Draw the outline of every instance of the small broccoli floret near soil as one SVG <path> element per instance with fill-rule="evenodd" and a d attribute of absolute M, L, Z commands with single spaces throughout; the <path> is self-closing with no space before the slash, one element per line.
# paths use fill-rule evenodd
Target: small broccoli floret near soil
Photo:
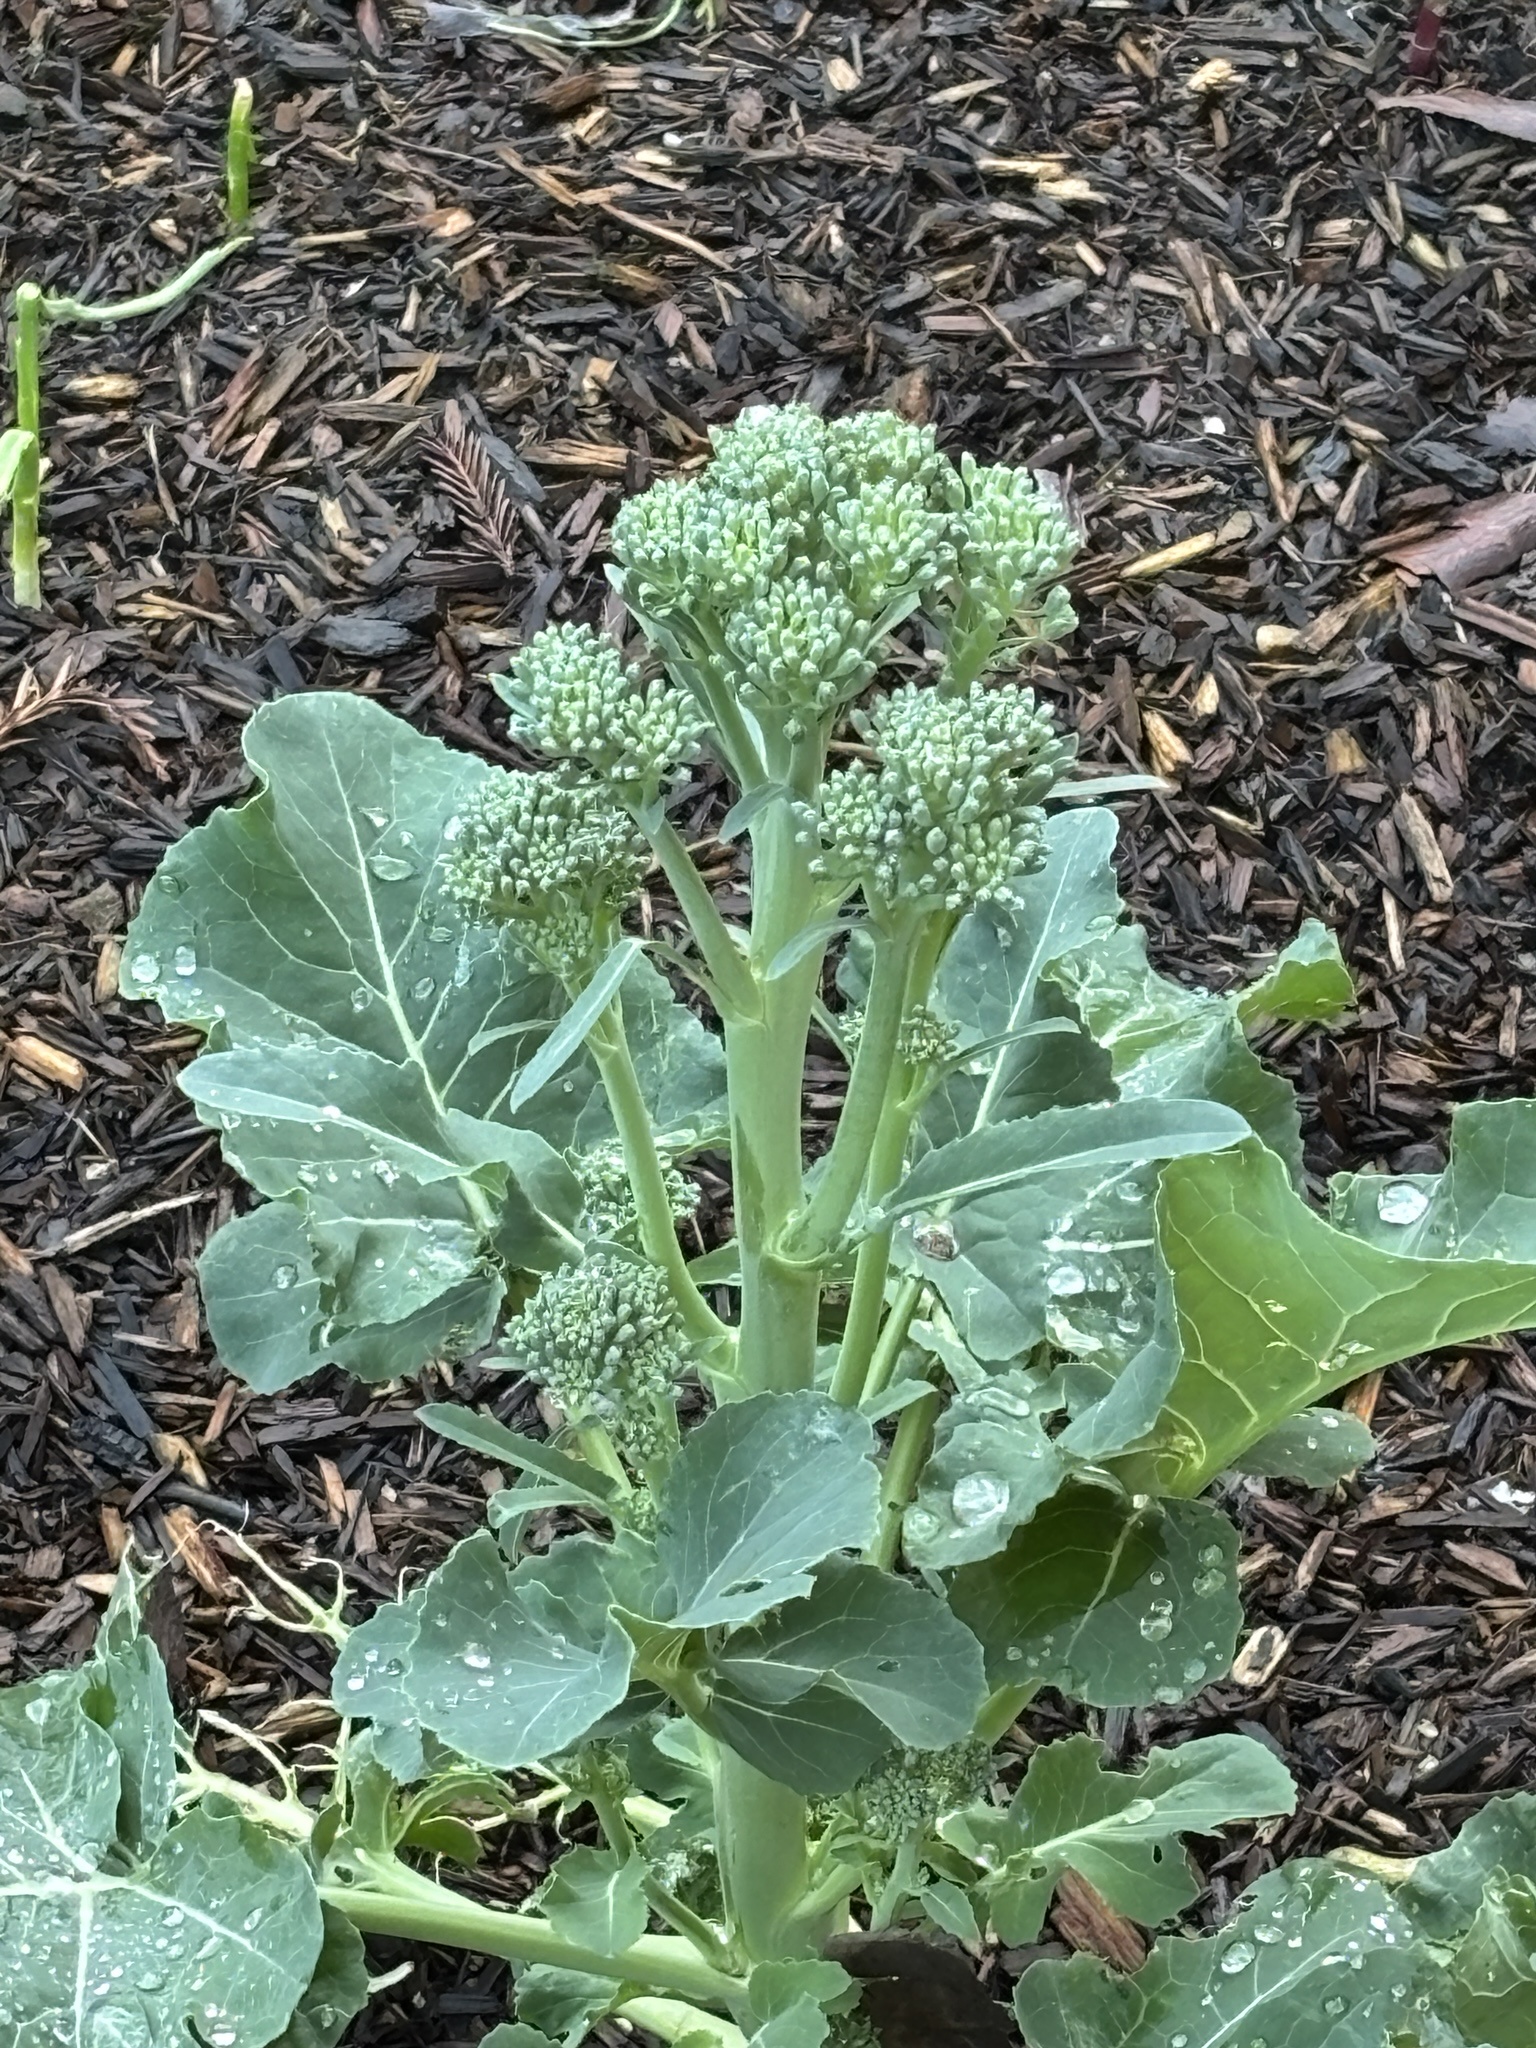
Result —
<path fill-rule="evenodd" d="M 846 1801 L 857 1822 L 876 1840 L 896 1844 L 914 1829 L 930 1829 L 939 1818 L 984 1797 L 995 1771 L 991 1746 L 977 1737 L 943 1750 L 923 1751 L 907 1748 L 893 1750 L 856 1785 Z"/>
<path fill-rule="evenodd" d="M 564 981 L 584 979 L 616 937 L 618 915 L 636 893 L 649 858 L 636 828 L 602 788 L 561 772 L 500 774 L 490 779 L 469 799 L 447 863 L 448 889 L 472 914 L 487 923 L 506 924 L 519 948 Z"/>
<path fill-rule="evenodd" d="M 664 678 L 645 684 L 638 669 L 625 663 L 613 642 L 583 626 L 559 623 L 538 634 L 513 661 L 509 674 L 496 680 L 498 692 L 511 709 L 510 731 L 526 745 L 552 758 L 580 760 L 620 796 L 642 804 L 651 802 L 679 764 L 694 759 L 704 724 L 688 695 Z"/>
<path fill-rule="evenodd" d="M 580 1221 L 582 1228 L 594 1236 L 628 1242 L 638 1223 L 637 1205 L 621 1148 L 609 1145 L 587 1154 L 575 1162 L 575 1170 L 583 1191 L 584 1203 Z M 671 1162 L 663 1162 L 663 1177 L 674 1222 L 683 1223 L 693 1216 L 698 1206 L 699 1191 Z"/>
<path fill-rule="evenodd" d="M 582 1263 L 545 1277 L 535 1295 L 505 1329 L 501 1350 L 542 1383 L 572 1422 L 600 1422 L 624 1457 L 640 1468 L 675 1441 L 674 1388 L 691 1357 L 665 1276 L 656 1268 L 617 1252 L 597 1251 Z"/>

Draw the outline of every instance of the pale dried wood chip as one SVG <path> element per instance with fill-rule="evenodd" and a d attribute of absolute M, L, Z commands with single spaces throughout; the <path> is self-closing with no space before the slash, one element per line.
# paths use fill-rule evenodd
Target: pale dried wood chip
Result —
<path fill-rule="evenodd" d="M 1055 1931 L 1072 1949 L 1097 1955 L 1113 1967 L 1127 1973 L 1139 1970 L 1146 1961 L 1149 1943 L 1135 1924 L 1108 1904 L 1086 1879 L 1070 1868 L 1063 1872 L 1057 1884 L 1051 1918 Z"/>
<path fill-rule="evenodd" d="M 1155 772 L 1166 777 L 1173 777 L 1190 766 L 1194 758 L 1192 751 L 1182 737 L 1162 714 L 1152 708 L 1143 708 L 1141 715 L 1144 738 L 1148 754 Z"/>
<path fill-rule="evenodd" d="M 1453 881 L 1443 852 L 1428 817 L 1416 798 L 1404 791 L 1394 805 L 1394 816 L 1399 832 L 1420 872 L 1432 902 L 1442 904 L 1450 902 L 1454 892 Z"/>
<path fill-rule="evenodd" d="M 18 1033 L 8 1041 L 8 1049 L 13 1059 L 34 1077 L 72 1091 L 77 1091 L 83 1087 L 87 1078 L 86 1069 L 78 1058 L 32 1033 Z"/>
<path fill-rule="evenodd" d="M 1337 776 L 1361 774 L 1369 770 L 1370 762 L 1353 733 L 1345 728 L 1334 728 L 1326 733 L 1324 743 L 1325 768 L 1330 775 Z"/>
<path fill-rule="evenodd" d="M 243 1603 L 246 1597 L 244 1589 L 229 1571 L 205 1535 L 192 1509 L 179 1505 L 167 1508 L 162 1519 L 165 1532 L 177 1556 L 199 1587 L 214 1601 L 225 1606 Z"/>
<path fill-rule="evenodd" d="M 1249 1689 L 1261 1688 L 1274 1675 L 1289 1652 L 1290 1636 L 1285 1629 L 1275 1624 L 1263 1624 L 1252 1632 L 1239 1650 L 1231 1671 L 1232 1681 Z"/>

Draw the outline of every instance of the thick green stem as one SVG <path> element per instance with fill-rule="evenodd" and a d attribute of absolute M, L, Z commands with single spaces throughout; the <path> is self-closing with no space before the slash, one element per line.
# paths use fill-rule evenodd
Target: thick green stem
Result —
<path fill-rule="evenodd" d="M 758 1772 L 722 1743 L 714 1751 L 714 1794 L 717 1848 L 722 1889 L 729 1921 L 746 1957 L 753 1963 L 815 1953 L 819 1943 L 813 1930 L 800 1924 L 810 1874 L 805 1801 L 801 1795 Z"/>
<path fill-rule="evenodd" d="M 670 1999 L 639 1997 L 626 2000 L 615 2009 L 615 2015 L 667 2043 L 708 2039 L 713 2048 L 745 2048 L 746 2037 L 733 2023 L 702 2012 L 690 2005 Z"/>
<path fill-rule="evenodd" d="M 11 560 L 14 603 L 21 609 L 39 609 L 42 605 L 39 517 L 41 477 L 41 363 L 43 324 L 42 295 L 38 286 L 28 283 L 16 288 L 13 343 L 16 427 L 29 437 L 19 456 L 11 489 Z"/>
<path fill-rule="evenodd" d="M 747 1017 L 759 1011 L 758 990 L 743 952 L 721 914 L 708 887 L 674 826 L 665 818 L 648 831 L 649 842 L 668 879 L 700 951 L 718 997 L 727 1008 Z"/>
<path fill-rule="evenodd" d="M 48 296 L 42 309 L 49 321 L 94 324 L 102 324 L 154 314 L 176 304 L 190 293 L 212 271 L 253 238 L 247 234 L 240 234 L 198 256 L 172 279 L 154 291 L 129 300 L 106 304 L 90 304 L 73 298 Z"/>
<path fill-rule="evenodd" d="M 882 1479 L 880 1507 L 876 1534 L 866 1553 L 866 1561 L 886 1571 L 893 1569 L 899 1549 L 903 1515 L 916 1489 L 918 1479 L 931 1447 L 934 1425 L 941 1405 L 938 1391 L 911 1401 L 903 1410 Z"/>
<path fill-rule="evenodd" d="M 761 996 L 759 1017 L 725 1022 L 725 1036 L 732 1119 L 732 1169 L 742 1281 L 737 1377 L 745 1394 L 807 1388 L 813 1383 L 822 1275 L 817 1268 L 783 1259 L 781 1238 L 803 1199 L 802 1100 L 806 1040 L 820 979 L 823 947 L 817 946 L 780 973 L 771 972 L 778 955 L 821 914 L 808 851 L 789 803 L 771 805 L 754 824 L 751 966 Z"/>
<path fill-rule="evenodd" d="M 867 1236 L 860 1244 L 850 1302 L 831 1390 L 834 1398 L 850 1406 L 863 1397 L 880 1334 L 893 1231 L 889 1228 Z M 890 1104 L 871 1151 L 866 1184 L 869 1200 L 877 1202 L 895 1186 L 902 1172 L 913 1113 L 900 1101 Z"/>
<path fill-rule="evenodd" d="M 1001 1686 L 993 1691 L 983 1708 L 976 1725 L 976 1735 L 994 1746 L 1014 1724 L 1038 1691 L 1038 1684 L 1030 1683 L 1013 1686 Z"/>
<path fill-rule="evenodd" d="M 464 1898 L 390 1858 L 368 1854 L 351 1859 L 363 1883 L 332 1881 L 320 1885 L 321 1899 L 341 1911 L 362 1932 L 433 1943 L 523 1963 L 541 1963 L 644 1985 L 713 2007 L 732 2007 L 744 1997 L 745 1984 L 700 1958 L 691 1942 L 679 1936 L 648 1936 L 614 1956 L 561 1938 L 542 1916 L 497 1910 Z"/>
<path fill-rule="evenodd" d="M 728 1328 L 712 1311 L 692 1279 L 678 1238 L 661 1161 L 657 1152 L 654 1133 L 629 1047 L 620 1004 L 617 998 L 592 1029 L 588 1039 L 619 1134 L 627 1172 L 636 1202 L 641 1239 L 646 1255 L 664 1270 L 688 1334 L 704 1344 L 716 1344 L 730 1336 Z"/>
<path fill-rule="evenodd" d="M 863 1399 L 870 1400 L 884 1391 L 889 1384 L 925 1289 L 925 1281 L 915 1276 L 904 1281 L 898 1291 L 876 1346 L 864 1387 Z"/>

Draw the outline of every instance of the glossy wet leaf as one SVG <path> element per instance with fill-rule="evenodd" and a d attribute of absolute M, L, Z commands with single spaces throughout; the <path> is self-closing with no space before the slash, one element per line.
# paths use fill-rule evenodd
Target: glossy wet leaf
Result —
<path fill-rule="evenodd" d="M 484 1414 L 448 1403 L 429 1403 L 418 1410 L 418 1420 L 447 1439 L 515 1469 L 528 1469 L 570 1490 L 574 1496 L 601 1507 L 616 1491 L 616 1481 L 602 1472 Z"/>
<path fill-rule="evenodd" d="M 198 1270 L 210 1332 L 217 1353 L 228 1369 L 258 1391 L 274 1393 L 320 1366 L 319 1343 L 324 1283 L 315 1267 L 313 1247 L 299 1205 L 278 1201 L 230 1219 L 214 1233 L 200 1258 Z"/>
<path fill-rule="evenodd" d="M 944 1203 L 958 1203 L 1044 1175 L 1085 1175 L 1214 1151 L 1239 1143 L 1248 1130 L 1241 1116 L 1217 1103 L 1174 1099 L 1129 1101 L 1046 1110 L 1032 1117 L 983 1128 L 926 1153 L 883 1207 L 887 1218 L 905 1215 Z"/>
<path fill-rule="evenodd" d="M 1487 1883 L 1502 1872 L 1536 1876 L 1536 1794 L 1521 1791 L 1493 1798 L 1465 1821 L 1449 1846 L 1418 1859 L 1400 1895 L 1405 1909 L 1425 1933 L 1437 1940 L 1451 1940 L 1463 1933 L 1478 1913 Z"/>
<path fill-rule="evenodd" d="M 908 1562 L 921 1569 L 946 1570 L 990 1556 L 1004 1548 L 1013 1530 L 1027 1521 L 1058 1488 L 1072 1467 L 1045 1429 L 1045 1419 L 1055 1407 L 1033 1378 L 1009 1372 L 957 1393 L 936 1424 L 933 1449 L 903 1523 L 903 1550 Z"/>
<path fill-rule="evenodd" d="M 818 1684 L 785 1703 L 762 1699 L 740 1690 L 723 1677 L 715 1686 L 701 1725 L 764 1775 L 811 1797 L 831 1797 L 849 1790 L 890 1747 L 890 1732 L 880 1719 L 848 1693 L 832 1685 Z"/>
<path fill-rule="evenodd" d="M 1463 1257 L 1400 1256 L 1328 1223 L 1294 1193 L 1282 1163 L 1270 1152 L 1252 1143 L 1220 1156 L 1174 1162 L 1164 1172 L 1158 1207 L 1160 1243 L 1173 1275 L 1183 1361 L 1148 1450 L 1125 1461 L 1133 1486 L 1192 1494 L 1292 1413 L 1315 1404 L 1364 1373 L 1437 1346 L 1469 1341 L 1536 1321 L 1536 1264 L 1496 1259 L 1484 1251 Z"/>
<path fill-rule="evenodd" d="M 176 1778 L 175 1721 L 164 1665 L 158 1652 L 148 1638 L 138 1637 L 117 1650 L 99 1648 L 85 1671 L 81 1705 L 86 1715 L 107 1733 L 118 1756 L 120 1795 L 116 1824 L 117 1838 L 136 1854 L 147 1855 L 163 1837 L 170 1818 Z"/>
<path fill-rule="evenodd" d="M 936 1750 L 968 1737 L 987 1692 L 980 1644 L 939 1599 L 920 1587 L 875 1568 L 835 1558 L 820 1566 L 810 1595 L 790 1601 L 753 1627 L 734 1631 L 713 1658 L 710 1670 L 739 1694 L 764 1703 L 784 1705 L 803 1697 L 813 1686 L 829 1684 L 874 1714 L 900 1743 L 916 1748 Z"/>
<path fill-rule="evenodd" d="M 1341 954 L 1335 934 L 1317 920 L 1305 919 L 1297 934 L 1263 975 L 1248 985 L 1237 998 L 1237 1015 L 1247 1029 L 1268 1018 L 1290 1022 L 1327 1022 L 1337 1017 L 1354 1004 L 1354 983 Z"/>
<path fill-rule="evenodd" d="M 1057 961 L 1049 972 L 1073 1003 L 1088 1033 L 1109 1057 L 1114 1083 L 1123 1100 L 1160 1101 L 1181 1096 L 1229 1106 L 1297 1173 L 1300 1169 L 1300 1125 L 1292 1084 L 1264 1068 L 1248 1046 L 1238 1011 L 1239 998 L 1187 987 L 1157 973 L 1149 963 L 1146 933 L 1138 926 L 1120 926 L 1095 943 Z"/>
<path fill-rule="evenodd" d="M 1258 1881 L 1232 1924 L 1208 1937 L 1167 1936 L 1135 1975 L 1120 1976 L 1089 1955 L 1033 1964 L 1016 1986 L 1015 2011 L 1031 2048 L 1250 2048 L 1261 2040 L 1267 2048 L 1386 2048 L 1394 2022 L 1410 2020 L 1418 1973 L 1410 1926 L 1381 1887 L 1325 1862 L 1295 1863 Z"/>
<path fill-rule="evenodd" d="M 645 1864 L 638 1856 L 623 1861 L 611 1850 L 580 1846 L 563 1852 L 538 1897 L 541 1909 L 559 1935 L 577 1945 L 607 1954 L 619 1954 L 639 1940 L 647 1928 L 648 1908 L 644 1892 Z"/>
<path fill-rule="evenodd" d="M 536 1761 L 570 1746 L 625 1698 L 632 1660 L 631 1641 L 613 1617 L 615 1556 L 609 1546 L 574 1537 L 512 1569 L 488 1532 L 465 1540 L 407 1601 L 385 1607 L 351 1635 L 336 1664 L 333 1694 L 342 1713 L 428 1730 L 459 1754 L 501 1770 Z"/>
<path fill-rule="evenodd" d="M 1351 1475 L 1375 1456 L 1376 1444 L 1370 1429 L 1347 1411 L 1331 1408 L 1314 1408 L 1285 1419 L 1237 1458 L 1235 1468 L 1241 1472 L 1284 1479 L 1312 1487 L 1328 1487 Z"/>
<path fill-rule="evenodd" d="M 548 1965 L 533 1965 L 517 1977 L 515 2004 L 520 2022 L 574 2048 L 586 2039 L 593 2022 L 612 2006 L 617 1990 L 613 1980 Z M 529 2043 L 515 2042 L 507 2048 L 529 2048 Z"/>
<path fill-rule="evenodd" d="M 1443 1174 L 1398 1176 L 1369 1173 L 1339 1175 L 1332 1182 L 1330 1216 L 1335 1225 L 1387 1251 L 1419 1258 L 1490 1258 L 1536 1264 L 1536 1102 L 1523 1100 L 1461 1104 L 1453 1114 L 1448 1165 Z"/>
<path fill-rule="evenodd" d="M 350 1921 L 335 1907 L 323 1905 L 323 1943 L 316 1968 L 276 2048 L 335 2048 L 350 2021 L 368 2004 L 369 1973 L 364 1942 Z"/>
<path fill-rule="evenodd" d="M 321 1947 L 321 1911 L 306 1865 L 297 1852 L 236 1818 L 195 1811 L 174 1825 L 142 1856 L 114 1843 L 123 1787 L 122 1762 L 110 1735 L 83 1710 L 92 1675 L 85 1671 L 0 1693 L 0 1836 L 6 1847 L 0 1886 L 6 1969 L 0 1980 L 0 2035 L 27 2044 L 55 2039 L 134 2048 L 181 2048 L 193 2023 L 211 2048 L 261 2048 L 281 2033 L 312 1975 Z"/>
<path fill-rule="evenodd" d="M 670 1583 L 670 1623 L 689 1628 L 742 1623 L 811 1589 L 810 1569 L 835 1551 L 860 1548 L 873 1536 L 878 1501 L 873 1432 L 865 1419 L 817 1393 L 764 1394 L 720 1408 L 687 1435 L 660 1488 L 656 1549 Z"/>
<path fill-rule="evenodd" d="M 1467 2040 L 1481 2048 L 1529 2048 L 1536 2035 L 1536 1886 L 1529 1875 L 1506 1881 L 1494 1881 L 1488 1886 L 1473 1923 L 1458 1946 L 1451 1969 L 1450 2009 Z"/>
<path fill-rule="evenodd" d="M 1296 1791 L 1287 1769 L 1262 1743 L 1237 1735 L 1197 1738 L 1175 1749 L 1153 1749 L 1139 1771 L 1106 1771 L 1100 1741 L 1080 1734 L 1036 1749 L 1022 1782 L 1006 1808 L 977 1804 L 943 1820 L 941 1835 L 987 1873 L 982 1894 L 1001 1941 L 1014 1946 L 1037 1940 L 1058 1881 L 1069 1868 L 1085 1879 L 1114 1910 L 1153 1927 L 1178 1914 L 1197 1897 L 1201 1884 L 1179 1842 L 1183 1834 L 1214 1835 L 1233 1822 L 1291 1812 Z"/>
<path fill-rule="evenodd" d="M 1228 1671 L 1241 1617 L 1236 1585 L 1237 1532 L 1224 1515 L 1200 1502 L 1148 1502 L 1143 1508 L 1106 1488 L 1073 1481 L 1046 1503 L 997 1556 L 960 1568 L 950 1583 L 950 1605 L 983 1643 L 993 1684 L 1049 1684 L 1097 1706 L 1175 1704 Z"/>

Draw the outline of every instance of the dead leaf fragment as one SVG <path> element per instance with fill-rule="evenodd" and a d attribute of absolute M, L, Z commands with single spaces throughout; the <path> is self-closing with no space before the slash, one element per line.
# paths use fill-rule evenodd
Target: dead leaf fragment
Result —
<path fill-rule="evenodd" d="M 1445 530 L 1427 539 L 1384 550 L 1398 566 L 1420 577 L 1434 577 L 1454 591 L 1501 572 L 1536 545 L 1536 491 L 1499 494 L 1463 505 Z"/>
<path fill-rule="evenodd" d="M 184 1505 L 167 1508 L 163 1519 L 165 1531 L 179 1559 L 199 1586 L 210 1598 L 225 1607 L 244 1601 L 244 1589 L 229 1571 L 203 1532 L 193 1511 Z"/>
<path fill-rule="evenodd" d="M 1518 101 L 1472 89 L 1457 89 L 1440 92 L 1401 94 L 1376 100 L 1377 109 L 1405 108 L 1466 121 L 1488 131 L 1528 142 L 1536 142 L 1536 101 Z"/>

